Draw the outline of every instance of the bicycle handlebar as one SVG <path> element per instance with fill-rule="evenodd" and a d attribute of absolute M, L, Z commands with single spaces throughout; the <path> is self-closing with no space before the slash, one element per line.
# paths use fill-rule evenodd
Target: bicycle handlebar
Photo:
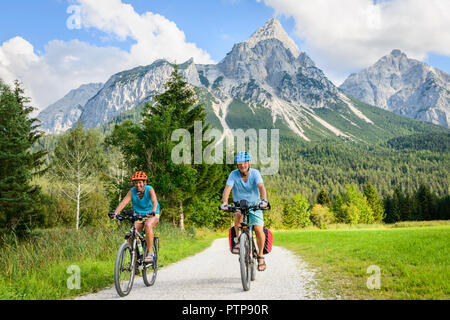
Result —
<path fill-rule="evenodd" d="M 239 210 L 249 211 L 250 210 L 260 210 L 264 211 L 272 209 L 271 208 L 271 206 L 269 202 L 268 201 L 267 207 L 263 208 L 260 207 L 260 203 L 252 206 L 249 206 L 244 209 L 239 206 L 234 205 L 230 206 L 229 205 L 227 210 L 222 210 L 221 206 L 218 207 L 219 209 L 225 212 L 233 212 L 233 213 Z"/>
<path fill-rule="evenodd" d="M 124 211 L 123 212 L 122 214 L 109 213 L 108 215 L 112 220 L 114 216 L 118 221 L 127 220 L 128 220 L 132 222 L 146 218 L 148 216 L 155 216 L 155 214 L 154 213 L 150 213 L 144 214 L 138 213 L 134 210 L 133 209 Z"/>

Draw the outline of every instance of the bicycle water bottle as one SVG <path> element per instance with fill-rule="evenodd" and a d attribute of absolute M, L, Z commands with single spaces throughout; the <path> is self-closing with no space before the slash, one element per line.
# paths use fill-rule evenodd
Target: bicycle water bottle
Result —
<path fill-rule="evenodd" d="M 140 241 L 138 241 L 138 252 L 140 257 L 143 253 L 143 250 L 142 245 Z"/>

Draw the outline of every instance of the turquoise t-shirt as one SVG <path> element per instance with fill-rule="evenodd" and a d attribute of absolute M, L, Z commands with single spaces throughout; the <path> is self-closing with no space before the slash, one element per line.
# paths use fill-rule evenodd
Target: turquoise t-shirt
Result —
<path fill-rule="evenodd" d="M 259 183 L 263 183 L 262 177 L 259 171 L 255 169 L 250 168 L 248 177 L 247 182 L 244 182 L 242 178 L 239 170 L 232 171 L 227 181 L 226 185 L 231 186 L 233 194 L 233 199 L 236 203 L 241 200 L 247 200 L 251 206 L 252 205 L 261 201 L 260 198 L 259 190 L 257 186 Z"/>
<path fill-rule="evenodd" d="M 145 188 L 144 195 L 142 199 L 139 199 L 138 193 L 137 192 L 136 187 L 131 188 L 132 194 L 132 204 L 133 208 L 137 213 L 144 214 L 151 213 L 153 209 L 153 205 L 150 196 L 149 191 L 152 187 L 147 185 Z M 157 207 L 156 214 L 160 214 L 160 210 L 159 203 L 157 203 Z"/>

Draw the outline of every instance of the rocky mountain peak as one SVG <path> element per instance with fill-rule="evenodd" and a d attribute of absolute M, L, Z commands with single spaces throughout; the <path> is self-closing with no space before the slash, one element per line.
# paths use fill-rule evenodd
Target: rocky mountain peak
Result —
<path fill-rule="evenodd" d="M 449 127 L 450 123 L 450 75 L 444 72 L 434 68 L 423 62 L 409 58 L 402 51 L 395 49 L 389 54 L 383 57 L 373 65 L 356 74 L 352 74 L 340 87 L 343 92 L 365 102 L 407 117 Z"/>
<path fill-rule="evenodd" d="M 270 39 L 276 39 L 282 42 L 285 47 L 290 50 L 294 57 L 296 58 L 300 55 L 300 51 L 295 42 L 291 39 L 283 28 L 280 22 L 276 18 L 272 18 L 263 26 L 256 31 L 246 42 L 250 48 L 255 47 L 259 42 Z"/>
<path fill-rule="evenodd" d="M 406 54 L 404 54 L 401 50 L 397 49 L 393 49 L 395 50 L 392 50 L 391 55 L 392 56 L 398 57 L 399 56 L 406 56 Z"/>
<path fill-rule="evenodd" d="M 77 122 L 83 110 L 83 106 L 103 88 L 103 84 L 101 83 L 82 84 L 79 88 L 72 90 L 63 97 L 39 113 L 38 118 L 42 123 L 42 130 L 48 133 L 61 133 L 71 128 L 73 124 Z"/>

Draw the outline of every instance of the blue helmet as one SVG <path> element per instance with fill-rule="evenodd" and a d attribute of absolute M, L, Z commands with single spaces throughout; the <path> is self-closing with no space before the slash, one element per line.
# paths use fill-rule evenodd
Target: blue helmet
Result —
<path fill-rule="evenodd" d="M 251 155 L 246 151 L 242 151 L 238 153 L 235 158 L 235 162 L 240 162 L 251 161 Z"/>

